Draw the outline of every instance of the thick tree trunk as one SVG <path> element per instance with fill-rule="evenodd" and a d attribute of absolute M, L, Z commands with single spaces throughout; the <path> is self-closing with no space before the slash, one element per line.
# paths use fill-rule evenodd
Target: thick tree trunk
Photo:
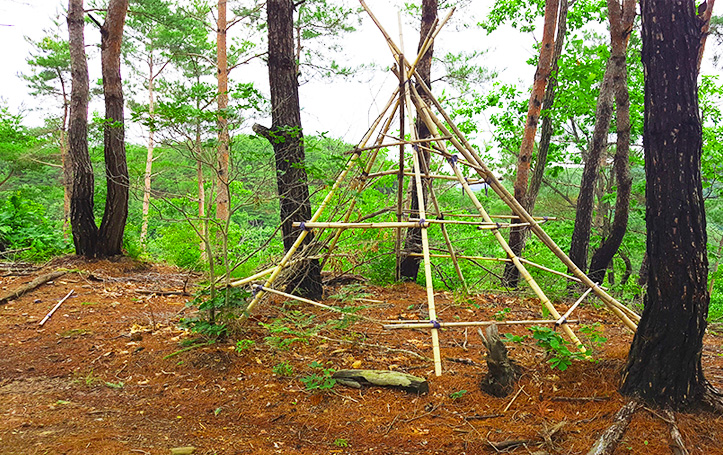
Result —
<path fill-rule="evenodd" d="M 88 151 L 87 132 L 87 122 L 89 91 L 89 80 L 84 38 L 84 9 L 82 0 L 70 0 L 68 14 L 69 43 L 71 62 L 72 85 L 70 107 L 69 132 L 69 157 L 73 171 L 73 177 L 70 208 L 70 218 L 73 238 L 76 254 L 88 257 L 95 257 L 98 231 L 94 218 L 93 194 L 94 190 L 94 175 Z"/>
<path fill-rule="evenodd" d="M 126 157 L 124 126 L 124 102 L 121 79 L 120 57 L 123 32 L 128 4 L 128 0 L 110 0 L 106 20 L 101 29 L 101 59 L 106 113 L 104 127 L 104 151 L 107 193 L 105 208 L 99 231 L 98 256 L 112 256 L 121 254 L 124 229 L 128 213 L 129 181 Z"/>
<path fill-rule="evenodd" d="M 596 120 L 592 139 L 583 171 L 576 208 L 576 217 L 571 242 L 569 257 L 583 272 L 587 270 L 587 260 L 593 213 L 595 183 L 597 179 L 601 160 L 607 147 L 609 132 L 613 109 L 613 95 L 612 86 L 613 64 L 610 58 L 606 66 L 598 97 L 596 112 Z"/>
<path fill-rule="evenodd" d="M 593 254 L 590 262 L 589 275 L 593 282 L 602 283 L 605 277 L 605 272 L 621 244 L 627 228 L 632 182 L 629 169 L 630 122 L 630 109 L 626 62 L 627 43 L 635 14 L 635 0 L 624 0 L 621 6 L 618 0 L 608 0 L 608 5 L 611 39 L 612 85 L 615 96 L 617 127 L 616 151 L 613 166 L 617 183 L 617 191 L 614 218 L 609 236 L 605 238 L 600 247 Z"/>
<path fill-rule="evenodd" d="M 422 253 L 421 228 L 410 228 L 407 232 L 404 250 L 405 254 L 399 264 L 399 275 L 402 281 L 416 281 L 419 269 L 421 258 L 416 256 L 409 256 L 410 253 Z M 420 37 L 417 51 L 421 49 L 437 18 L 438 6 L 437 0 L 423 0 L 422 5 L 422 11 Z M 431 69 L 433 53 L 433 45 L 431 45 L 418 64 L 417 69 L 418 74 L 427 86 L 431 89 Z M 421 167 L 428 170 L 431 160 L 431 153 L 422 147 L 429 147 L 429 143 L 423 143 L 412 153 L 417 153 L 421 163 L 426 163 Z M 416 185 L 411 185 L 411 198 L 410 217 L 419 218 L 419 206 Z M 416 125 L 417 134 L 420 139 L 429 138 L 431 135 L 425 123 L 418 118 Z M 425 205 L 427 200 L 428 182 L 424 181 L 422 185 L 423 198 Z M 420 86 L 416 88 L 422 95 L 426 102 L 431 105 L 429 98 Z"/>
<path fill-rule="evenodd" d="M 217 181 L 218 190 L 216 204 L 216 217 L 220 220 L 228 220 L 230 215 L 229 207 L 230 201 L 229 178 L 229 156 L 230 140 L 227 115 L 228 103 L 228 73 L 229 75 L 227 56 L 227 0 L 218 0 L 217 39 L 217 72 L 218 94 L 217 104 L 218 108 L 218 143 L 217 158 L 218 162 Z"/>
<path fill-rule="evenodd" d="M 516 168 L 516 178 L 514 184 L 514 197 L 519 201 L 524 201 L 527 191 L 530 166 L 535 143 L 535 139 L 547 81 L 551 73 L 555 36 L 559 5 L 559 0 L 546 0 L 545 4 L 544 25 L 543 34 L 540 51 L 540 55 L 532 89 L 524 131 Z M 515 228 L 510 231 L 509 242 L 510 247 L 515 255 L 520 255 L 524 242 L 524 229 Z M 507 286 L 516 287 L 519 280 L 519 272 L 513 264 L 509 263 L 505 266 L 503 281 Z"/>
<path fill-rule="evenodd" d="M 694 407 L 706 396 L 707 386 L 701 363 L 702 340 L 706 325 L 709 296 L 706 288 L 708 269 L 706 224 L 700 170 L 702 133 L 698 107 L 697 58 L 701 43 L 701 21 L 696 15 L 693 0 L 643 0 L 641 4 L 643 49 L 642 56 L 645 73 L 645 110 L 644 141 L 647 189 L 646 200 L 647 250 L 649 257 L 649 279 L 644 311 L 630 350 L 621 393 L 637 396 L 649 403 L 678 410 Z"/>
<path fill-rule="evenodd" d="M 272 126 L 268 130 L 255 124 L 254 131 L 268 139 L 273 146 L 276 164 L 278 193 L 280 198 L 280 212 L 284 247 L 287 252 L 298 238 L 300 230 L 292 227 L 293 222 L 308 221 L 311 217 L 311 211 L 306 171 L 304 167 L 305 157 L 301 124 L 296 63 L 294 56 L 293 23 L 293 2 L 289 0 L 269 0 L 267 5 L 268 17 L 269 55 L 268 62 L 272 111 Z M 322 290 L 319 261 L 315 259 L 304 262 L 302 269 L 287 287 L 287 293 L 294 289 L 312 299 L 321 298 Z M 305 238 L 304 245 L 309 245 L 313 240 L 313 236 L 310 232 Z"/>

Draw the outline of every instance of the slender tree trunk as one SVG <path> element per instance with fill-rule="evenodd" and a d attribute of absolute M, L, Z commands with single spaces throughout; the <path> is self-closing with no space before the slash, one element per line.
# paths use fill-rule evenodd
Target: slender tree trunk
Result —
<path fill-rule="evenodd" d="M 559 7 L 559 0 L 546 0 L 545 4 L 544 25 L 539 59 L 531 94 L 523 136 L 517 163 L 516 178 L 514 184 L 514 197 L 519 201 L 524 201 L 527 193 L 530 165 L 534 147 L 539 118 L 542 107 L 546 84 L 550 76 L 554 51 L 555 33 Z M 510 232 L 509 239 L 509 244 L 515 255 L 520 255 L 524 241 L 524 229 L 513 228 Z M 503 280 L 507 286 L 516 287 L 519 280 L 519 273 L 512 263 L 506 265 Z"/>
<path fill-rule="evenodd" d="M 76 254 L 88 257 L 95 257 L 98 231 L 94 218 L 93 194 L 94 190 L 94 175 L 88 151 L 87 132 L 87 122 L 89 91 L 89 81 L 84 36 L 84 9 L 82 0 L 70 0 L 68 11 L 69 46 L 70 50 L 72 82 L 69 127 L 69 145 L 68 154 L 73 171 L 72 193 L 70 208 L 70 218 L 73 238 Z"/>
<path fill-rule="evenodd" d="M 110 0 L 106 20 L 101 29 L 101 60 L 106 114 L 104 128 L 104 150 L 107 194 L 105 209 L 99 232 L 98 254 L 102 256 L 112 256 L 121 254 L 124 229 L 128 212 L 129 184 L 124 135 L 124 100 L 122 91 L 120 57 L 123 32 L 128 4 L 128 0 Z"/>
<path fill-rule="evenodd" d="M 150 126 L 148 134 L 147 155 L 144 176 L 144 188 L 142 208 L 142 224 L 140 236 L 140 242 L 145 248 L 145 244 L 147 236 L 150 204 L 151 192 L 151 185 L 152 165 L 154 158 L 154 131 L 153 126 Z M 149 117 L 152 121 L 154 117 L 154 66 L 153 51 L 151 51 L 149 56 L 148 65 L 149 74 L 148 83 Z"/>
<path fill-rule="evenodd" d="M 63 174 L 64 202 L 63 231 L 63 235 L 66 240 L 68 239 L 68 229 L 70 225 L 70 210 L 73 180 L 72 164 L 69 156 L 68 131 L 68 122 L 70 102 L 68 98 L 68 94 L 65 81 L 60 70 L 58 76 L 61 83 L 62 96 L 63 100 L 63 116 L 60 130 L 59 145 Z"/>
<path fill-rule="evenodd" d="M 642 0 L 642 57 L 645 73 L 645 108 L 644 141 L 647 190 L 646 204 L 647 250 L 649 257 L 649 276 L 644 311 L 630 350 L 621 393 L 637 396 L 649 403 L 681 410 L 698 406 L 709 390 L 701 364 L 702 340 L 706 326 L 709 297 L 706 286 L 708 273 L 706 222 L 700 170 L 702 143 L 702 131 L 698 105 L 697 59 L 701 43 L 701 21 L 696 15 L 693 0 Z"/>
<path fill-rule="evenodd" d="M 627 228 L 632 182 L 629 169 L 630 121 L 630 109 L 626 62 L 626 56 L 629 33 L 632 29 L 636 4 L 635 0 L 624 0 L 621 6 L 618 0 L 608 0 L 608 4 L 611 38 L 611 60 L 613 68 L 612 84 L 616 105 L 617 132 L 616 149 L 613 165 L 617 187 L 614 218 L 612 223 L 610 235 L 604 239 L 601 245 L 594 253 L 590 261 L 589 276 L 595 282 L 602 283 L 605 277 L 605 272 L 621 244 Z"/>
<path fill-rule="evenodd" d="M 406 253 L 401 260 L 399 268 L 399 276 L 404 281 L 416 281 L 419 269 L 421 258 L 416 256 L 409 256 L 409 253 L 422 253 L 421 228 L 409 228 L 407 232 L 404 251 Z M 437 18 L 438 8 L 438 0 L 423 0 L 422 5 L 422 11 L 420 37 L 418 48 L 419 53 Z M 417 72 L 427 86 L 431 88 L 431 69 L 433 53 L 433 46 L 431 46 L 417 65 Z M 427 163 L 421 169 L 429 169 L 431 158 L 430 152 L 422 147 L 429 147 L 429 143 L 422 143 L 420 147 L 416 147 L 413 153 L 417 153 L 421 163 Z M 411 197 L 410 217 L 419 218 L 419 206 L 416 185 L 411 185 Z M 417 134 L 420 139 L 432 137 L 425 123 L 418 118 L 416 125 Z M 426 205 L 428 182 L 423 178 L 423 200 Z M 427 95 L 419 86 L 417 89 L 422 95 L 426 102 L 431 105 Z"/>
<path fill-rule="evenodd" d="M 529 187 L 523 201 L 523 205 L 529 213 L 532 213 L 541 187 L 546 167 L 550 144 L 553 132 L 553 127 L 551 115 L 542 115 L 541 136 L 532 177 L 530 180 Z M 542 112 L 550 112 L 554 104 L 556 87 L 558 82 L 557 79 L 558 64 L 564 45 L 566 33 L 567 15 L 569 7 L 568 0 L 560 0 L 560 7 L 554 51 L 552 62 L 551 76 L 545 90 L 545 94 L 543 101 Z M 524 248 L 524 244 L 529 229 L 525 229 L 525 237 L 523 237 L 523 247 L 520 251 Z"/>
<path fill-rule="evenodd" d="M 701 43 L 698 55 L 697 66 L 696 66 L 698 75 L 699 74 L 706 43 L 709 32 L 711 18 L 715 0 L 705 0 L 699 7 L 698 14 L 702 21 L 701 30 Z"/>
<path fill-rule="evenodd" d="M 595 185 L 600 167 L 600 162 L 607 148 L 609 132 L 613 109 L 613 94 L 612 87 L 613 65 L 612 59 L 608 59 L 599 92 L 597 104 L 595 126 L 583 172 L 576 207 L 576 215 L 570 250 L 569 257 L 583 272 L 587 270 L 587 260 L 593 213 Z"/>
<path fill-rule="evenodd" d="M 217 171 L 218 175 L 217 184 L 218 188 L 216 206 L 216 217 L 220 220 L 228 220 L 230 215 L 229 208 L 230 199 L 229 182 L 229 154 L 230 140 L 227 115 L 228 103 L 228 73 L 229 75 L 227 56 L 227 0 L 218 0 L 217 39 L 217 56 L 218 108 L 218 148 L 217 153 L 218 167 Z"/>
<path fill-rule="evenodd" d="M 282 232 L 285 251 L 290 249 L 300 234 L 299 229 L 291 227 L 294 222 L 308 221 L 311 217 L 311 210 L 306 171 L 304 167 L 305 157 L 301 124 L 296 61 L 294 57 L 293 9 L 295 4 L 290 0 L 269 0 L 267 4 L 269 48 L 268 59 L 272 112 L 272 125 L 270 129 L 265 128 L 258 124 L 254 126 L 254 131 L 268 139 L 273 146 L 276 164 L 278 193 L 280 198 L 280 216 L 282 223 Z M 287 286 L 287 292 L 295 289 L 300 293 L 316 300 L 322 296 L 321 271 L 318 259 L 304 261 L 299 273 Z M 305 237 L 304 246 L 309 245 L 313 240 L 313 233 Z"/>

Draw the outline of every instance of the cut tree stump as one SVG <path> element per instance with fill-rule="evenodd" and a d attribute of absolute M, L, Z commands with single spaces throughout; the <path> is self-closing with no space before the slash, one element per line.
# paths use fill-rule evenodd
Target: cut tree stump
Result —
<path fill-rule="evenodd" d="M 38 287 L 67 273 L 66 271 L 55 271 L 39 276 L 30 282 L 7 294 L 3 296 L 0 296 L 0 305 L 7 303 L 10 300 L 17 298 L 30 291 Z"/>
<path fill-rule="evenodd" d="M 513 389 L 516 381 L 519 375 L 519 367 L 508 358 L 506 347 L 500 338 L 496 324 L 492 324 L 486 328 L 486 337 L 479 328 L 478 333 L 482 339 L 484 345 L 488 351 L 486 358 L 488 368 L 488 372 L 481 381 L 480 386 L 481 390 L 495 397 L 506 397 Z"/>
<path fill-rule="evenodd" d="M 399 388 L 408 392 L 420 394 L 429 392 L 429 386 L 426 380 L 409 374 L 386 370 L 339 370 L 331 376 L 339 383 L 354 388 L 360 388 L 363 386 L 375 386 Z"/>

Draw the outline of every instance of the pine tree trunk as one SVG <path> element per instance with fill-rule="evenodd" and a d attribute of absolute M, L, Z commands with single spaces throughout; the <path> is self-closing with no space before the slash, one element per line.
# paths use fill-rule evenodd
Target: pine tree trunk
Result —
<path fill-rule="evenodd" d="M 218 113 L 217 121 L 218 125 L 218 148 L 217 153 L 218 167 L 217 171 L 218 175 L 217 181 L 218 191 L 216 203 L 216 217 L 220 220 L 228 220 L 230 215 L 229 210 L 230 197 L 229 184 L 229 154 L 230 140 L 227 115 L 228 101 L 228 78 L 227 43 L 227 0 L 218 0 L 217 39 L 217 51 Z"/>
<path fill-rule="evenodd" d="M 291 227 L 294 222 L 308 221 L 311 217 L 311 210 L 306 171 L 304 167 L 305 157 L 301 124 L 296 61 L 294 57 L 293 12 L 293 2 L 289 0 L 269 0 L 267 4 L 269 46 L 268 63 L 272 111 L 272 125 L 270 130 L 255 124 L 254 131 L 268 139 L 273 146 L 276 164 L 278 193 L 280 198 L 280 216 L 282 224 L 282 233 L 285 252 L 290 249 L 300 234 L 299 229 Z M 312 299 L 318 299 L 322 296 L 321 272 L 318 258 L 304 262 L 299 273 L 287 286 L 287 292 L 294 290 Z M 304 246 L 309 245 L 313 239 L 313 233 L 305 237 Z"/>
<path fill-rule="evenodd" d="M 416 281 L 419 270 L 421 258 L 417 256 L 410 256 L 409 253 L 422 253 L 421 228 L 411 228 L 407 230 L 403 257 L 399 266 L 399 275 L 402 281 Z M 438 6 L 437 0 L 423 0 L 422 5 L 422 11 L 420 37 L 418 48 L 419 53 L 437 18 Z M 433 53 L 433 44 L 427 51 L 417 65 L 417 72 L 426 85 L 431 89 L 431 69 Z M 418 154 L 419 161 L 422 165 L 422 169 L 429 169 L 431 158 L 430 152 L 422 147 L 429 147 L 430 143 L 423 143 L 412 152 Z M 419 218 L 419 205 L 416 185 L 411 184 L 410 218 Z M 426 124 L 418 117 L 416 127 L 418 138 L 423 139 L 431 136 Z M 422 190 L 424 203 L 427 203 L 427 190 L 429 183 L 423 178 Z M 417 86 L 418 93 L 423 93 L 422 97 L 427 103 L 432 105 L 425 91 Z"/>
<path fill-rule="evenodd" d="M 107 193 L 104 213 L 99 232 L 98 255 L 104 257 L 122 254 L 122 242 L 128 211 L 129 181 L 126 157 L 124 126 L 124 101 L 122 89 L 120 57 L 123 32 L 128 4 L 128 0 L 110 0 L 106 20 L 101 29 L 101 60 L 105 103 L 104 148 Z"/>
<path fill-rule="evenodd" d="M 69 46 L 70 50 L 72 82 L 69 125 L 69 142 L 68 157 L 73 170 L 73 176 L 70 209 L 70 218 L 73 240 L 76 254 L 88 257 L 95 257 L 98 231 L 94 218 L 93 194 L 94 190 L 94 175 L 88 151 L 87 132 L 87 122 L 89 91 L 89 80 L 84 37 L 84 13 L 83 0 L 70 0 L 68 12 Z"/>
<path fill-rule="evenodd" d="M 535 204 L 541 187 L 546 167 L 547 161 L 553 130 L 551 115 L 543 115 L 542 121 L 540 142 L 533 172 L 526 195 L 522 204 L 529 213 L 533 213 Z M 553 108 L 557 83 L 557 76 L 558 64 L 564 45 L 567 27 L 567 15 L 569 7 L 568 0 L 560 0 L 560 7 L 554 51 L 552 62 L 551 76 L 547 85 L 543 101 L 542 112 L 548 112 Z M 520 251 L 524 250 L 524 244 L 529 229 L 525 229 L 525 236 Z"/>
<path fill-rule="evenodd" d="M 602 283 L 605 277 L 605 272 L 621 244 L 627 228 L 632 182 L 629 169 L 630 121 L 630 109 L 626 62 L 626 54 L 629 35 L 635 15 L 635 0 L 624 0 L 622 5 L 616 0 L 608 0 L 608 6 L 611 38 L 612 88 L 615 95 L 617 127 L 616 152 L 613 164 L 617 186 L 615 213 L 609 236 L 605 238 L 601 245 L 593 254 L 590 262 L 589 275 L 593 282 Z"/>
<path fill-rule="evenodd" d="M 594 132 L 587 155 L 580 186 L 580 190 L 577 201 L 575 222 L 571 242 L 569 257 L 584 273 L 587 269 L 587 261 L 593 214 L 595 185 L 600 167 L 600 162 L 607 148 L 609 132 L 613 109 L 613 95 L 612 86 L 613 66 L 612 61 L 608 59 L 600 88 L 596 111 Z"/>
<path fill-rule="evenodd" d="M 646 205 L 647 251 L 649 258 L 649 277 L 644 311 L 630 350 L 621 393 L 641 397 L 646 402 L 679 410 L 695 407 L 705 395 L 707 388 L 701 363 L 702 339 L 705 331 L 709 297 L 706 287 L 708 271 L 706 223 L 700 169 L 701 164 L 702 132 L 698 106 L 697 64 L 701 35 L 701 21 L 696 15 L 693 0 L 643 0 L 641 4 L 643 49 L 642 57 L 645 73 L 645 108 L 644 141 L 647 190 Z"/>
<path fill-rule="evenodd" d="M 529 103 L 526 121 L 516 169 L 516 176 L 514 184 L 514 196 L 517 201 L 524 201 L 527 193 L 530 165 L 535 143 L 535 138 L 538 126 L 539 117 L 541 112 L 546 85 L 551 73 L 555 36 L 559 5 L 559 0 L 545 0 L 544 26 L 539 59 Z M 512 228 L 509 235 L 509 245 L 515 255 L 520 255 L 524 242 L 524 230 L 520 228 Z M 519 280 L 519 273 L 514 264 L 508 263 L 505 267 L 503 281 L 506 286 L 516 287 Z"/>

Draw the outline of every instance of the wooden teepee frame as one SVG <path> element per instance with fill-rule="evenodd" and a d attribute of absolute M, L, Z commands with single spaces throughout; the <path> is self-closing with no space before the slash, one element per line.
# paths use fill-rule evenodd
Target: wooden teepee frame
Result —
<path fill-rule="evenodd" d="M 440 22 L 435 24 L 413 63 L 409 62 L 364 2 L 359 1 L 384 36 L 398 66 L 394 70 L 400 83 L 381 112 L 351 155 L 344 170 L 340 174 L 309 221 L 293 224 L 301 230 L 297 240 L 277 265 L 242 280 L 234 282 L 231 286 L 241 286 L 268 276 L 264 284 L 253 286 L 254 294 L 244 314 L 249 315 L 267 293 L 291 296 L 273 288 L 274 283 L 285 268 L 305 255 L 299 248 L 310 230 L 330 230 L 331 234 L 326 238 L 327 251 L 322 258 L 322 267 L 335 248 L 343 232 L 348 229 L 394 229 L 396 234 L 395 251 L 398 262 L 401 252 L 402 230 L 406 228 L 421 228 L 422 253 L 415 254 L 422 257 L 426 284 L 429 321 L 407 321 L 403 324 L 386 325 L 385 328 L 400 328 L 421 327 L 430 329 L 434 354 L 435 375 L 441 375 L 441 358 L 439 346 L 439 329 L 448 326 L 476 326 L 490 324 L 486 322 L 441 323 L 437 320 L 430 257 L 450 258 L 461 281 L 467 287 L 458 264 L 459 259 L 511 261 L 554 319 L 543 321 L 520 321 L 534 324 L 553 323 L 561 328 L 568 338 L 584 352 L 582 344 L 570 327 L 568 318 L 580 302 L 591 292 L 598 296 L 611 311 L 631 330 L 636 330 L 640 316 L 616 300 L 578 268 L 539 225 L 549 219 L 531 216 L 497 179 L 444 110 L 416 71 L 416 66 L 451 15 L 452 11 Z M 338 220 L 320 221 L 329 203 L 355 168 L 362 169 L 351 181 L 350 188 L 358 196 L 374 178 L 395 173 L 398 177 L 398 190 L 396 200 L 396 222 L 350 222 L 356 203 L 356 196 L 351 199 L 346 209 Z M 513 226 L 526 225 L 559 259 L 572 275 L 546 268 L 516 256 L 510 248 L 499 230 Z M 507 258 L 491 258 L 479 256 L 458 256 L 453 247 L 446 226 L 452 224 L 472 224 L 481 229 L 490 230 L 506 254 Z M 562 316 L 528 271 L 526 265 L 534 266 L 579 282 L 588 288 L 576 303 Z M 431 183 L 433 179 L 456 180 L 476 208 L 482 221 L 461 221 L 444 219 Z M 470 187 L 474 182 L 465 178 L 459 166 L 471 168 L 480 178 L 475 182 L 485 182 L 512 211 L 514 215 L 498 217 L 509 219 L 510 223 L 498 223 L 484 208 Z M 420 218 L 403 221 L 404 212 L 402 190 L 405 176 L 411 178 L 410 184 L 416 185 Z M 380 149 L 399 146 L 399 168 L 393 171 L 371 173 Z M 432 175 L 419 158 L 422 149 L 445 158 L 454 175 Z M 426 230 L 433 226 L 439 226 L 447 248 L 448 254 L 431 254 Z M 431 134 L 430 138 L 418 139 L 413 117 L 415 113 L 424 122 Z M 400 138 L 392 138 L 392 142 L 385 141 L 398 110 L 400 114 Z M 423 195 L 423 177 L 428 185 L 428 194 L 431 207 L 426 207 Z M 413 168 L 406 171 L 404 167 L 409 147 L 413 150 L 411 154 Z M 367 145 L 376 131 L 378 136 L 373 145 Z M 305 299 L 298 300 L 324 307 L 325 305 Z M 410 138 L 403 137 L 405 126 Z M 439 219 L 426 219 L 430 213 Z M 425 99 L 418 92 L 417 87 L 421 87 Z M 455 150 L 455 154 L 448 152 L 448 146 Z M 321 242 L 322 235 L 317 235 L 317 241 Z"/>

